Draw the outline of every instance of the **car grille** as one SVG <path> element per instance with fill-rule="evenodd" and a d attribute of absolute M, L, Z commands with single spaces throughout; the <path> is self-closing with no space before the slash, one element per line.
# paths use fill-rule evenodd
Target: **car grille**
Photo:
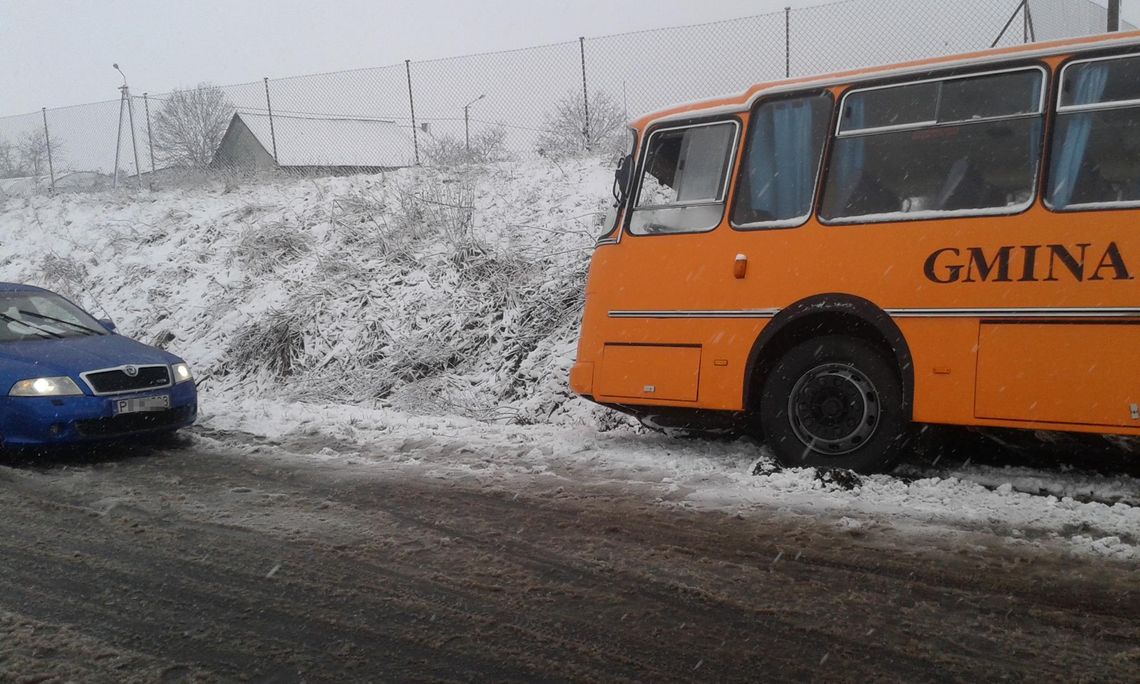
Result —
<path fill-rule="evenodd" d="M 193 409 L 189 407 L 180 407 L 171 410 L 118 415 L 113 417 L 75 421 L 75 428 L 82 436 L 91 437 L 103 437 L 118 436 L 150 430 L 160 429 L 179 425 L 189 418 Z"/>
<path fill-rule="evenodd" d="M 123 369 L 127 367 L 88 372 L 81 374 L 96 394 L 109 394 L 166 387 L 170 385 L 170 371 L 166 365 L 136 366 L 137 372 L 133 377 Z"/>

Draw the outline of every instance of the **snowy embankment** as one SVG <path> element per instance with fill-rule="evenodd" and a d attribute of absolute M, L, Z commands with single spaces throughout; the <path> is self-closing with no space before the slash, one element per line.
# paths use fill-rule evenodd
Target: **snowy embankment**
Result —
<path fill-rule="evenodd" d="M 664 503 L 763 516 L 773 510 L 823 516 L 845 527 L 945 534 L 986 534 L 1010 544 L 1067 548 L 1126 561 L 1140 561 L 1140 481 L 1133 477 L 957 465 L 905 479 L 876 475 L 847 490 L 810 469 L 750 474 L 762 451 L 754 442 L 676 439 L 635 429 L 625 420 L 568 394 L 565 373 L 572 359 L 587 261 L 608 195 L 610 170 L 599 161 L 538 161 L 459 171 L 412 169 L 381 175 L 264 181 L 129 194 L 101 193 L 13 198 L 0 202 L 0 280 L 36 283 L 67 294 L 97 314 L 114 318 L 124 333 L 165 347 L 191 360 L 202 389 L 202 424 L 211 429 L 248 431 L 291 445 L 307 443 L 324 459 L 383 459 L 386 463 L 421 467 L 436 475 L 500 484 L 573 482 L 646 488 Z M 199 440 L 226 439 L 213 431 Z"/>
<path fill-rule="evenodd" d="M 0 278 L 43 285 L 70 296 L 96 314 L 112 317 L 124 333 L 165 347 L 189 359 L 207 395 L 226 398 L 271 396 L 284 400 L 377 404 L 414 411 L 536 423 L 564 410 L 587 416 L 595 411 L 580 400 L 568 407 L 563 371 L 573 353 L 584 278 L 610 172 L 599 162 L 535 163 L 456 172 L 412 168 L 384 175 L 285 180 L 137 194 L 74 194 L 8 199 L 0 216 Z"/>

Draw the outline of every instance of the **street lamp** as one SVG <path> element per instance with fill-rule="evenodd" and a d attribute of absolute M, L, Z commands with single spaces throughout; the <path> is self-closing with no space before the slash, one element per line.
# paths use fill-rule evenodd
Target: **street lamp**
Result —
<path fill-rule="evenodd" d="M 113 187 L 117 188 L 118 181 L 123 117 L 124 108 L 126 109 L 131 129 L 131 137 L 136 173 L 136 180 L 141 188 L 141 170 L 139 162 L 133 115 L 133 105 L 125 75 L 116 62 L 113 67 L 123 79 L 123 83 L 119 88 L 121 95 L 116 145 L 115 166 L 113 176 Z"/>
<path fill-rule="evenodd" d="M 479 101 L 485 98 L 485 94 L 482 94 L 464 106 L 465 138 L 465 143 L 466 153 L 470 156 L 469 120 L 469 108 Z"/>

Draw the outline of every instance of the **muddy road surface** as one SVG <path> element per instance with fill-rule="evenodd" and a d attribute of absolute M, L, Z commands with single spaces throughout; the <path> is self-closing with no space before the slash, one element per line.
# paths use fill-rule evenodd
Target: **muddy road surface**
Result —
<path fill-rule="evenodd" d="M 752 518 L 677 509 L 624 484 L 548 488 L 439 476 L 427 466 L 312 457 L 301 444 L 237 450 L 220 441 L 192 437 L 158 448 L 15 460 L 0 466 L 0 681 L 693 681 L 1058 680 L 1136 681 L 1140 676 L 1140 573 L 1135 565 L 985 542 L 987 538 L 876 534 L 875 529 L 846 529 L 782 511 Z"/>

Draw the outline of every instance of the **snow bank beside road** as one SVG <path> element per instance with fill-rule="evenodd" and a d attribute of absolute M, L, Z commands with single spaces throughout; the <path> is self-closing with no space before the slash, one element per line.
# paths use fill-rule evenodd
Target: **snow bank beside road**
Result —
<path fill-rule="evenodd" d="M 38 284 L 63 292 L 97 314 L 114 317 L 123 333 L 170 349 L 189 359 L 203 388 L 228 397 L 266 396 L 401 407 L 406 411 L 532 422 L 563 419 L 588 420 L 599 411 L 569 395 L 564 374 L 573 355 L 585 273 L 612 172 L 604 162 L 587 160 L 553 163 L 540 160 L 453 171 L 409 169 L 382 175 L 293 179 L 140 194 L 99 193 L 7 199 L 0 206 L 0 279 Z"/>

